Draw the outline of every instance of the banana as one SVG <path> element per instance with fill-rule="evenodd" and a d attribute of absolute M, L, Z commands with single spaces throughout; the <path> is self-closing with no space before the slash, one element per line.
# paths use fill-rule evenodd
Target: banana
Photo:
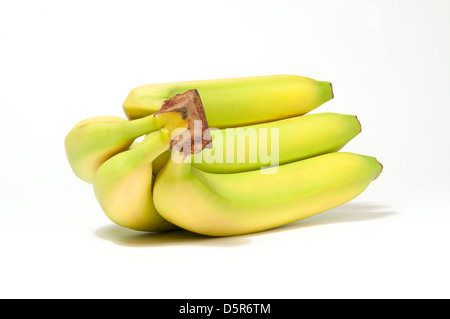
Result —
<path fill-rule="evenodd" d="M 169 131 L 164 129 L 148 134 L 141 143 L 135 144 L 128 150 L 114 156 L 109 159 L 97 170 L 93 183 L 94 193 L 101 207 L 108 218 L 115 223 L 121 226 L 132 229 L 142 231 L 166 231 L 178 229 L 178 227 L 162 218 L 154 207 L 152 193 L 153 180 L 152 175 L 152 163 L 154 159 L 170 147 L 170 138 Z"/>
<path fill-rule="evenodd" d="M 211 130 L 212 142 L 212 148 L 206 149 L 192 157 L 192 166 L 206 172 L 221 173 L 233 173 L 253 170 L 300 160 L 327 153 L 339 151 L 351 140 L 361 132 L 361 125 L 356 116 L 333 113 L 316 113 L 262 124 L 252 125 L 234 129 Z M 155 177 L 168 161 L 171 155 L 171 151 L 166 151 L 153 161 L 153 173 Z"/>
<path fill-rule="evenodd" d="M 258 171 L 253 171 L 230 174 L 219 174 L 207 173 L 192 167 L 188 160 L 180 163 L 170 160 L 156 178 L 153 195 L 155 206 L 161 216 L 173 224 L 196 233 L 212 236 L 230 236 L 251 233 L 266 230 L 299 220 L 325 211 L 343 204 L 353 199 L 363 192 L 381 173 L 383 167 L 375 158 L 348 152 L 334 152 L 287 164 L 281 165 L 275 174 L 262 174 Z"/>
<path fill-rule="evenodd" d="M 212 148 L 204 150 L 193 157 L 192 166 L 206 172 L 221 173 L 231 173 L 248 171 L 270 166 L 274 166 L 300 160 L 319 155 L 340 150 L 351 140 L 361 132 L 361 126 L 356 116 L 333 113 L 317 113 L 285 119 L 267 123 L 247 126 L 235 129 L 211 130 L 212 142 Z"/>
<path fill-rule="evenodd" d="M 178 128 L 186 128 L 193 126 L 192 122 L 197 119 L 195 106 L 199 99 L 198 92 L 191 90 L 165 101 L 163 106 L 157 113 L 138 119 L 130 121 L 119 117 L 109 116 L 105 116 L 90 118 L 82 121 L 75 125 L 65 137 L 65 149 L 67 158 L 72 169 L 76 176 L 88 183 L 92 183 L 96 172 L 101 165 L 108 159 L 117 154 L 128 149 L 133 143 L 136 138 L 157 130 L 164 128 L 172 132 Z"/>
<path fill-rule="evenodd" d="M 153 121 L 151 116 L 133 121 L 128 121 L 122 118 L 110 116 L 102 116 L 84 120 L 75 125 L 65 138 L 65 149 L 67 158 L 72 169 L 76 176 L 85 182 L 92 183 L 95 173 L 102 163 L 112 156 L 129 148 L 135 139 L 147 133 L 153 129 L 149 124 Z"/>
<path fill-rule="evenodd" d="M 165 100 L 191 89 L 197 89 L 201 97 L 209 126 L 213 128 L 219 128 L 236 127 L 282 119 L 305 114 L 333 98 L 333 90 L 330 82 L 316 80 L 306 77 L 294 75 L 267 75 L 262 76 L 221 79 L 149 84 L 140 86 L 130 91 L 123 104 L 123 109 L 128 119 L 135 119 L 147 116 L 158 111 Z"/>
<path fill-rule="evenodd" d="M 152 84 L 133 89 L 124 101 L 123 108 L 128 120 L 117 117 L 98 117 L 80 121 L 65 137 L 65 151 L 71 167 L 80 179 L 92 184 L 96 198 L 107 217 L 116 224 L 139 231 L 167 231 L 181 228 L 208 236 L 232 236 L 262 231 L 290 223 L 320 213 L 348 202 L 362 193 L 382 173 L 382 165 L 373 157 L 339 151 L 362 130 L 356 116 L 333 113 L 306 114 L 334 97 L 331 83 L 293 75 L 275 75 L 258 77 Z M 145 135 L 141 144 L 134 140 Z M 199 121 L 201 130 L 195 129 Z"/>
<path fill-rule="evenodd" d="M 153 204 L 152 190 L 153 184 L 153 174 L 152 170 L 153 162 L 158 156 L 182 143 L 188 142 L 177 138 L 179 134 L 190 132 L 190 142 L 196 144 L 188 150 L 194 155 L 212 141 L 208 139 L 199 141 L 194 138 L 193 133 L 195 121 L 205 121 L 205 116 L 199 98 L 198 92 L 190 91 L 183 95 L 175 97 L 162 109 L 154 114 L 160 117 L 166 116 L 168 123 L 159 129 L 147 135 L 141 143 L 135 141 L 131 143 L 128 149 L 109 158 L 96 170 L 93 181 L 93 187 L 96 198 L 107 217 L 116 224 L 128 228 L 141 231 L 165 231 L 177 229 L 178 227 L 167 221 L 159 215 Z M 205 132 L 207 127 L 206 121 L 203 126 Z"/>

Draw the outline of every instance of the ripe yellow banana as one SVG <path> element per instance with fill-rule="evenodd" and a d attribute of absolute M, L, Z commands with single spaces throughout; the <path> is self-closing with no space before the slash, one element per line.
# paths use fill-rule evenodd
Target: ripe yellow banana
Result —
<path fill-rule="evenodd" d="M 177 82 L 150 84 L 137 87 L 131 90 L 123 104 L 123 108 L 128 119 L 135 119 L 147 116 L 158 111 L 165 100 L 191 89 L 197 89 L 201 97 L 209 126 L 213 128 L 219 128 L 236 127 L 258 123 L 262 123 L 286 118 L 306 114 L 334 97 L 331 82 L 319 81 L 305 77 L 293 75 L 268 75 L 264 76 Z"/>
<path fill-rule="evenodd" d="M 75 175 L 85 182 L 92 183 L 95 173 L 102 163 L 112 156 L 129 148 L 135 139 L 149 132 L 153 129 L 149 124 L 153 121 L 153 116 L 151 116 L 133 121 L 111 116 L 103 116 L 84 120 L 75 125 L 65 138 L 65 148 L 68 161 Z"/>
<path fill-rule="evenodd" d="M 317 113 L 261 124 L 251 125 L 243 127 L 230 129 L 212 130 L 212 148 L 206 149 L 192 157 L 192 166 L 206 172 L 221 173 L 233 173 L 253 170 L 300 160 L 327 153 L 339 151 L 351 140 L 361 132 L 361 125 L 356 116 L 333 113 Z M 156 176 L 170 158 L 170 151 L 166 151 L 153 161 L 153 174 Z"/>
<path fill-rule="evenodd" d="M 173 99 L 167 104 L 167 108 L 161 109 L 155 116 L 167 116 L 168 123 L 162 128 L 147 135 L 141 143 L 133 142 L 128 149 L 107 159 L 96 171 L 93 181 L 94 192 L 99 203 L 108 218 L 117 224 L 131 229 L 143 231 L 165 231 L 179 228 L 168 222 L 158 214 L 153 203 L 152 190 L 153 182 L 152 169 L 153 161 L 161 154 L 180 143 L 188 142 L 177 139 L 176 129 L 180 135 L 186 131 L 193 133 L 193 121 L 204 121 L 205 117 L 197 92 L 193 91 Z M 190 153 L 194 154 L 212 141 L 208 140 L 195 140 L 192 135 L 190 141 L 199 144 L 189 148 Z M 206 122 L 203 129 L 207 128 Z"/>
<path fill-rule="evenodd" d="M 142 143 L 135 142 L 130 146 L 130 150 L 121 153 L 108 160 L 98 169 L 94 182 L 94 191 L 103 210 L 112 221 L 121 226 L 137 230 L 148 231 L 156 231 L 171 230 L 176 228 L 160 216 L 153 204 L 152 193 L 153 178 L 170 159 L 171 154 L 169 149 L 168 136 L 157 132 L 149 133 Z M 244 138 L 247 130 L 254 129 L 259 134 L 258 130 L 275 128 L 279 129 L 279 145 L 274 145 L 279 155 L 280 163 L 293 161 L 334 151 L 339 149 L 360 132 L 360 124 L 355 116 L 332 113 L 317 113 L 264 124 L 245 127 L 241 132 Z M 246 143 L 242 152 L 248 156 L 246 161 L 241 163 L 223 163 L 193 162 L 192 166 L 201 170 L 219 173 L 227 173 L 257 169 L 266 164 L 261 162 L 256 148 L 250 147 L 250 143 Z M 216 138 L 218 135 L 213 134 L 213 149 L 225 147 L 224 142 Z M 261 141 L 268 145 L 270 154 L 274 152 L 271 141 Z M 247 159 L 252 156 L 251 151 L 254 152 L 258 161 L 253 163 Z M 238 143 L 231 144 L 233 150 L 238 151 Z M 211 150 L 206 148 L 202 152 L 193 156 L 201 155 Z"/>
<path fill-rule="evenodd" d="M 340 150 L 351 140 L 361 132 L 361 126 L 356 116 L 333 113 L 316 113 L 260 124 L 233 129 L 211 130 L 212 140 L 212 148 L 204 150 L 193 157 L 193 166 L 203 171 L 217 173 L 231 173 L 248 171 L 270 166 L 292 162 L 323 154 Z"/>
<path fill-rule="evenodd" d="M 129 120 L 116 117 L 97 117 L 80 122 L 66 135 L 65 144 L 67 157 L 75 174 L 86 182 L 93 183 L 95 195 L 105 214 L 114 222 L 125 227 L 142 231 L 164 231 L 182 228 L 205 235 L 216 236 L 231 236 L 261 231 L 283 225 L 327 210 L 347 202 L 361 194 L 382 171 L 382 166 L 375 158 L 352 153 L 337 152 L 360 132 L 360 124 L 355 116 L 327 113 L 304 115 L 334 97 L 330 83 L 292 75 L 278 75 L 258 77 L 153 84 L 141 86 L 132 90 L 122 106 Z M 212 141 L 206 131 L 208 127 L 207 120 L 212 130 L 213 144 L 211 149 L 203 149 Z M 176 162 L 172 156 L 177 154 L 186 157 L 184 162 Z M 196 136 L 195 121 L 201 122 L 200 136 Z M 184 138 L 174 138 L 173 133 L 180 128 Z M 276 170 L 257 170 L 266 166 L 275 166 Z M 142 143 L 136 143 L 135 138 L 146 135 Z M 177 152 L 180 145 L 183 152 Z M 188 131 L 188 140 L 184 135 Z"/>
<path fill-rule="evenodd" d="M 166 231 L 179 228 L 162 218 L 154 207 L 152 193 L 153 180 L 152 173 L 152 161 L 163 152 L 169 149 L 170 145 L 170 134 L 168 130 L 160 130 L 147 135 L 141 143 L 132 147 L 128 150 L 116 155 L 107 160 L 96 172 L 93 184 L 95 196 L 107 217 L 115 223 L 121 226 L 140 231 Z"/>
<path fill-rule="evenodd" d="M 377 178 L 382 170 L 382 166 L 375 158 L 352 153 L 334 152 L 280 166 L 275 174 L 262 174 L 258 171 L 229 174 L 219 174 L 207 173 L 192 167 L 189 162 L 177 163 L 170 160 L 156 178 L 153 195 L 155 207 L 163 218 L 180 227 L 201 234 L 213 236 L 230 236 L 262 231 L 289 223 L 334 208 L 351 200 L 363 192 L 373 180 Z"/>

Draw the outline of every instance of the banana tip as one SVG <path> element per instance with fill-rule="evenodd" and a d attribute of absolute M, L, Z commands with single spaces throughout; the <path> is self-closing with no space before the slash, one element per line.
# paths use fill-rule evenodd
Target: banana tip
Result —
<path fill-rule="evenodd" d="M 374 157 L 374 160 L 378 163 L 379 167 L 379 171 L 377 173 L 374 178 L 374 180 L 378 178 L 381 174 L 384 168 L 384 167 L 380 161 Z"/>
<path fill-rule="evenodd" d="M 356 120 L 358 124 L 359 130 L 358 134 L 361 133 L 362 129 L 362 125 L 360 120 L 359 119 L 355 114 L 354 117 Z"/>

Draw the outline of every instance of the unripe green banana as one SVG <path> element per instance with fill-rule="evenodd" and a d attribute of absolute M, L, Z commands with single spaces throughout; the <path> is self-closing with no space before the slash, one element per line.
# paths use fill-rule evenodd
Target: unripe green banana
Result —
<path fill-rule="evenodd" d="M 95 195 L 106 216 L 115 223 L 121 226 L 140 231 L 165 231 L 177 229 L 178 227 L 168 222 L 158 214 L 153 204 L 152 189 L 153 182 L 152 173 L 152 162 L 158 155 L 170 148 L 170 136 L 168 131 L 162 130 L 148 134 L 140 145 L 135 145 L 128 150 L 116 155 L 109 159 L 97 170 L 93 184 Z"/>
<path fill-rule="evenodd" d="M 283 165 L 274 174 L 262 174 L 258 171 L 229 174 L 219 174 L 207 173 L 194 168 L 187 162 L 177 163 L 170 160 L 156 178 L 153 195 L 155 207 L 163 218 L 180 227 L 201 234 L 213 236 L 227 236 L 244 234 L 266 230 L 299 220 L 325 211 L 343 204 L 353 199 L 363 192 L 373 180 L 379 176 L 383 168 L 375 158 L 352 153 L 335 152 Z"/>
<path fill-rule="evenodd" d="M 213 128 L 219 128 L 236 127 L 258 123 L 262 123 L 286 118 L 306 114 L 334 97 L 331 83 L 294 75 L 269 75 L 263 76 L 209 80 L 190 81 L 166 83 L 149 84 L 137 87 L 131 90 L 123 104 L 124 111 L 129 119 L 135 119 L 147 116 L 158 111 L 165 100 L 191 89 L 197 89 L 201 97 L 209 126 Z"/>

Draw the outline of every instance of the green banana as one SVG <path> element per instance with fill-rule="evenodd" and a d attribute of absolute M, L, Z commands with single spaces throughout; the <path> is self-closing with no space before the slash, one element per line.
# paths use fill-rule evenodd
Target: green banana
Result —
<path fill-rule="evenodd" d="M 334 152 L 287 164 L 281 165 L 275 174 L 262 174 L 258 171 L 253 171 L 229 174 L 212 174 L 196 169 L 187 161 L 179 163 L 170 160 L 156 178 L 153 195 L 155 206 L 160 215 L 168 221 L 182 228 L 201 234 L 213 236 L 230 236 L 251 233 L 266 230 L 299 220 L 325 211 L 343 204 L 353 199 L 363 192 L 373 180 L 379 176 L 383 168 L 375 158 L 347 152 Z"/>
<path fill-rule="evenodd" d="M 235 127 L 272 121 L 305 114 L 333 98 L 333 90 L 330 82 L 316 80 L 306 77 L 294 75 L 268 75 L 262 76 L 207 80 L 162 83 L 142 85 L 131 90 L 123 103 L 123 109 L 128 119 L 135 119 L 147 116 L 158 111 L 165 100 L 191 89 L 197 89 L 201 97 L 209 126 L 213 128 L 222 128 Z"/>

